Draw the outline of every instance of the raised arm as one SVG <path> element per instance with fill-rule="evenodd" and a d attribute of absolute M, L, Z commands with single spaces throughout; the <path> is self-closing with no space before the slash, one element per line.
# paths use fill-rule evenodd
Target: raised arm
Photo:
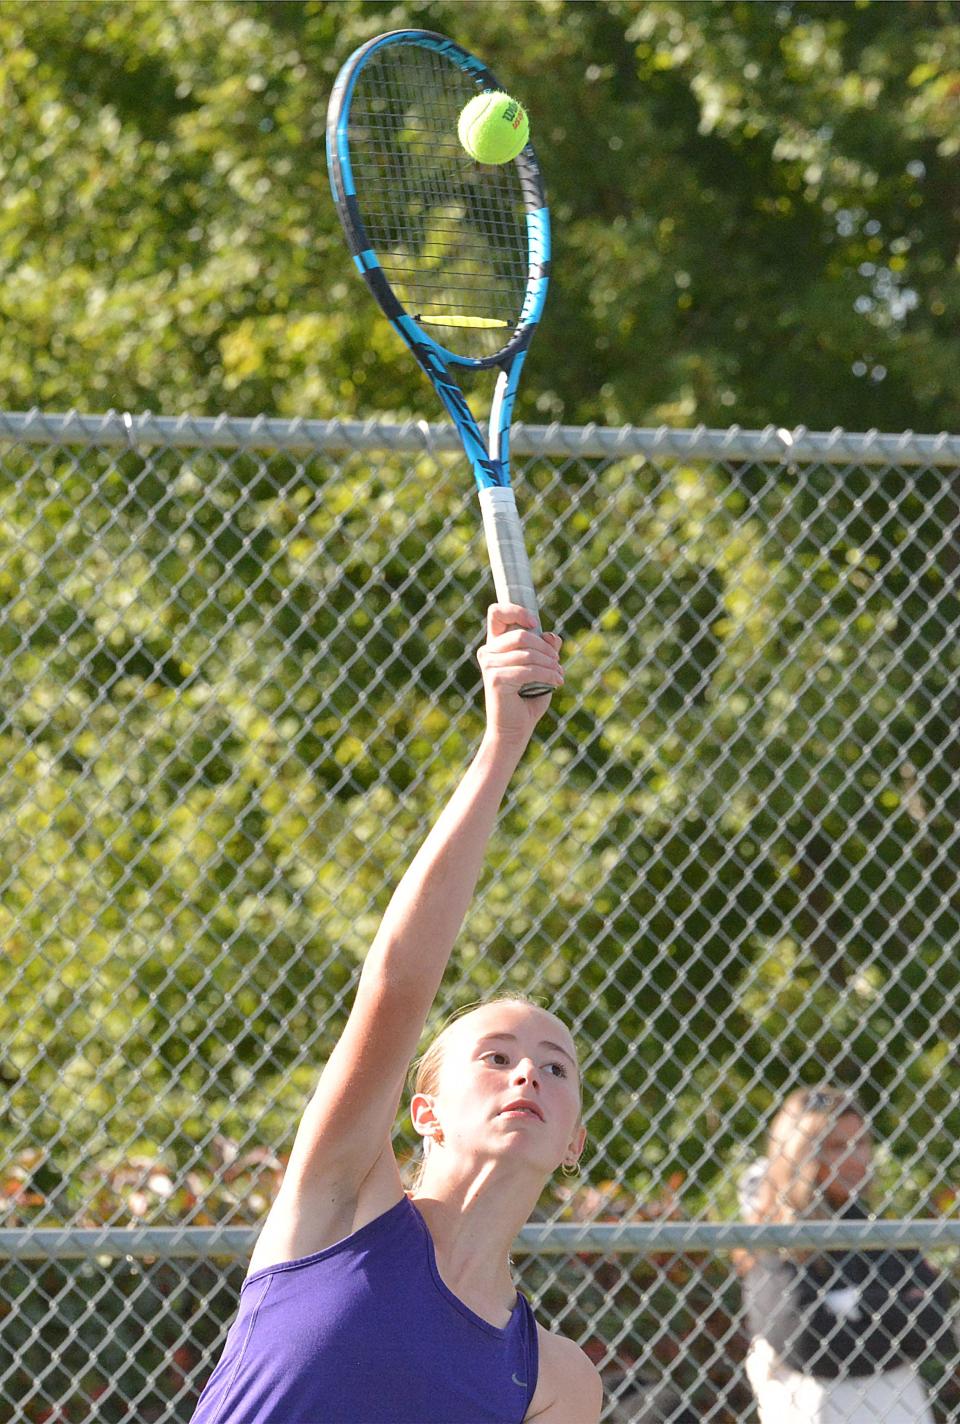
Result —
<path fill-rule="evenodd" d="M 529 613 L 515 605 L 495 605 L 488 612 L 486 643 L 478 653 L 484 684 L 487 726 L 476 755 L 394 893 L 365 961 L 351 1013 L 301 1120 L 283 1185 L 256 1247 L 252 1269 L 313 1252 L 351 1232 L 401 1197 L 400 1179 L 391 1144 L 391 1135 L 406 1075 L 476 885 L 488 840 L 509 781 L 550 699 L 521 699 L 518 689 L 532 677 L 560 687 L 559 637 L 535 633 Z"/>

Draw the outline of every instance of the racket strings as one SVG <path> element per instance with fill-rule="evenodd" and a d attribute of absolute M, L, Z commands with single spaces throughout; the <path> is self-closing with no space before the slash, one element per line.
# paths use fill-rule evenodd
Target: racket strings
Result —
<path fill-rule="evenodd" d="M 472 358 L 492 355 L 506 345 L 519 320 L 528 280 L 528 242 L 525 208 L 518 172 L 513 163 L 490 167 L 477 165 L 461 147 L 456 129 L 460 110 L 478 92 L 470 77 L 449 60 L 421 46 L 390 46 L 364 66 L 356 82 L 349 115 L 349 140 L 355 187 L 368 236 L 392 289 L 409 314 L 421 320 L 444 345 Z"/>

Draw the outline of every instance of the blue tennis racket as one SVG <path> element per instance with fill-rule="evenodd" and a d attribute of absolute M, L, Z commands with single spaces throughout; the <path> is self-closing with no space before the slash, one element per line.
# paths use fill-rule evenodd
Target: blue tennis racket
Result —
<path fill-rule="evenodd" d="M 545 303 L 550 253 L 550 224 L 539 167 L 529 142 L 514 161 L 495 166 L 478 165 L 459 144 L 458 119 L 463 106 L 478 93 L 502 88 L 484 63 L 448 38 L 426 30 L 405 29 L 375 37 L 353 53 L 337 77 L 327 113 L 327 151 L 331 188 L 354 262 L 384 312 L 428 376 L 456 426 L 474 470 L 498 601 L 522 605 L 539 621 L 538 607 L 509 473 L 510 424 L 522 366 Z M 497 371 L 489 421 L 489 437 L 486 441 L 454 373 L 481 370 Z M 529 683 L 520 696 L 541 696 L 554 690 L 544 683 Z"/>

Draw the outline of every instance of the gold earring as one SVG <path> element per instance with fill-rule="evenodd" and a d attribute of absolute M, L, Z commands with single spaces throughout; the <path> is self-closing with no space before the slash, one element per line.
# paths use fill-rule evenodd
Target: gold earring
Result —
<path fill-rule="evenodd" d="M 561 1167 L 561 1174 L 568 1178 L 575 1178 L 581 1175 L 582 1168 L 579 1159 L 572 1162 L 564 1162 Z"/>

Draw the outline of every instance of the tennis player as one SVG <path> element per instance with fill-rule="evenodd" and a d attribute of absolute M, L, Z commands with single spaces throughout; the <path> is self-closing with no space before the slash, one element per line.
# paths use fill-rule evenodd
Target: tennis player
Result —
<path fill-rule="evenodd" d="M 511 1278 L 509 1248 L 555 1169 L 576 1163 L 584 1144 L 578 1069 L 572 1036 L 559 1019 L 537 1005 L 505 999 L 490 1002 L 449 1024 L 426 1058 L 410 1111 L 426 1150 L 416 1189 L 405 1195 L 392 1146 L 392 1131 L 408 1068 L 470 902 L 502 798 L 549 698 L 522 699 L 517 690 L 532 679 L 562 686 L 558 636 L 538 633 L 529 613 L 505 603 L 489 609 L 486 643 L 479 653 L 486 703 L 486 729 L 476 755 L 395 892 L 364 964 L 349 1017 L 302 1118 L 282 1185 L 259 1238 L 222 1355 L 198 1403 L 195 1424 L 597 1424 L 603 1397 L 598 1373 L 576 1344 L 541 1327 Z"/>

